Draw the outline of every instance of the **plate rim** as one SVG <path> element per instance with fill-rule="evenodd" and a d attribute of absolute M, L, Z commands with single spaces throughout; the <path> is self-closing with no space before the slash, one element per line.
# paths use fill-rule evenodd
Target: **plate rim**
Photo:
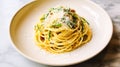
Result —
<path fill-rule="evenodd" d="M 25 54 L 16 47 L 14 42 L 13 41 L 11 34 L 11 25 L 18 13 L 27 6 L 28 6 L 33 3 L 38 1 L 33 1 L 28 3 L 23 6 L 15 13 L 10 22 L 9 27 L 9 38 L 12 45 L 18 53 L 19 53 L 26 58 L 30 60 L 41 64 L 53 66 L 64 66 L 76 64 L 81 63 L 92 58 L 97 55 L 106 47 L 112 38 L 113 32 L 113 24 L 111 19 L 108 13 L 100 6 L 94 2 L 90 0 L 85 0 L 88 2 L 94 5 L 98 8 L 105 12 L 110 21 L 109 24 L 110 22 L 111 28 L 111 32 L 109 38 L 106 43 L 105 46 L 105 47 L 104 47 L 99 51 L 96 53 L 94 53 L 94 55 L 89 57 L 89 58 L 84 59 L 86 60 L 78 61 L 73 63 L 63 64 L 53 64 L 40 62 L 36 60 L 31 57 L 29 57 L 29 56 Z"/>

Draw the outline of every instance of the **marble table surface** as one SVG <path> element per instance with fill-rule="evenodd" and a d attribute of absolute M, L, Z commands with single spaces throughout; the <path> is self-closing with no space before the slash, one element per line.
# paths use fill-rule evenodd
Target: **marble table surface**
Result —
<path fill-rule="evenodd" d="M 34 0 L 0 0 L 0 67 L 51 67 L 49 66 L 48 66 L 36 63 L 25 58 L 16 51 L 12 46 L 9 39 L 9 25 L 10 21 L 15 13 L 17 12 L 19 8 L 32 1 Z M 69 67 L 120 67 L 120 0 L 91 0 L 98 4 L 102 7 L 107 11 L 111 18 L 113 23 L 114 31 L 113 36 L 110 42 L 106 48 L 100 53 L 96 56 L 87 61 L 86 61 L 82 63 L 70 66 L 66 66 Z"/>

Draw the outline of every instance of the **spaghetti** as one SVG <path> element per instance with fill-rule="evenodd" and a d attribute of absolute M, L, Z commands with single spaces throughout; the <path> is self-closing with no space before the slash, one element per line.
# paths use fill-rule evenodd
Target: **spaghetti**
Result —
<path fill-rule="evenodd" d="M 44 49 L 51 53 L 62 53 L 71 51 L 88 42 L 89 42 L 92 36 L 91 30 L 89 26 L 89 24 L 84 18 L 79 16 L 79 15 L 76 14 L 75 10 L 61 6 L 53 8 L 50 8 L 48 13 L 44 14 L 40 17 L 40 22 L 35 25 L 35 41 L 36 43 L 39 47 Z"/>

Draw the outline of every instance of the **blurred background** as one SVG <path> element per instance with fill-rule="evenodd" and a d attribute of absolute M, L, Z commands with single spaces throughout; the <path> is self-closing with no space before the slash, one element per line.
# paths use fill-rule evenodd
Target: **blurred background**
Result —
<path fill-rule="evenodd" d="M 9 35 L 9 27 L 10 21 L 14 15 L 19 9 L 20 8 L 24 6 L 26 4 L 33 1 L 34 0 L 0 0 L 0 67 L 51 67 L 53 66 L 48 66 L 36 63 L 25 58 L 16 51 L 12 46 L 10 42 Z M 113 24 L 114 32 L 111 40 L 106 48 L 100 53 L 96 56 L 82 63 L 70 66 L 65 66 L 68 67 L 120 67 L 120 0 L 91 0 L 96 3 L 106 10 L 110 16 L 112 20 Z"/>

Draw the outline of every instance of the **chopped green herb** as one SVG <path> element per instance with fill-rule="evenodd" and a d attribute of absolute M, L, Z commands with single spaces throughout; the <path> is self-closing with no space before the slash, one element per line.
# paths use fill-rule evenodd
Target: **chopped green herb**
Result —
<path fill-rule="evenodd" d="M 51 35 L 51 31 L 49 31 L 48 34 L 48 40 L 50 40 Z"/>
<path fill-rule="evenodd" d="M 45 15 L 45 19 L 48 17 L 49 13 L 48 13 L 46 14 Z"/>
<path fill-rule="evenodd" d="M 70 10 L 70 8 L 68 8 L 63 10 L 66 12 L 69 12 Z"/>
<path fill-rule="evenodd" d="M 81 26 L 82 26 L 81 32 L 82 31 L 83 34 L 84 32 L 84 24 L 82 22 Z"/>
<path fill-rule="evenodd" d="M 68 26 L 72 29 L 73 28 L 75 28 L 76 24 L 76 23 L 69 21 L 66 22 Z"/>
<path fill-rule="evenodd" d="M 44 13 L 40 19 L 41 23 L 42 22 L 48 17 L 49 13 L 45 14 Z"/>
<path fill-rule="evenodd" d="M 54 10 L 54 8 L 50 8 L 49 11 L 50 12 Z"/>
<path fill-rule="evenodd" d="M 63 9 L 59 8 L 57 10 L 59 11 Z"/>
<path fill-rule="evenodd" d="M 43 17 L 40 18 L 40 20 L 42 23 L 45 19 L 45 14 L 41 16 Z"/>
<path fill-rule="evenodd" d="M 67 22 L 67 25 L 71 28 L 72 28 L 72 24 L 71 26 L 70 22 Z"/>
<path fill-rule="evenodd" d="M 57 8 L 51 8 L 50 7 L 49 12 L 57 12 L 63 10 L 62 8 L 64 7 L 59 7 Z"/>
<path fill-rule="evenodd" d="M 56 20 L 55 20 L 51 23 L 53 23 L 51 26 L 51 27 L 58 28 L 62 26 L 63 25 Z"/>
<path fill-rule="evenodd" d="M 57 28 L 62 26 L 62 24 L 60 23 L 54 23 L 51 27 Z"/>
<path fill-rule="evenodd" d="M 38 25 L 33 26 L 35 27 L 35 30 L 40 31 L 41 31 L 40 26 Z"/>
<path fill-rule="evenodd" d="M 87 23 L 89 26 L 89 23 L 82 17 L 80 17 L 82 22 L 85 23 Z"/>
<path fill-rule="evenodd" d="M 65 20 L 64 16 L 62 19 L 61 17 L 61 20 Z"/>
<path fill-rule="evenodd" d="M 75 15 L 73 15 L 72 18 L 73 18 L 73 22 L 75 22 L 76 24 L 77 20 L 77 16 Z"/>

